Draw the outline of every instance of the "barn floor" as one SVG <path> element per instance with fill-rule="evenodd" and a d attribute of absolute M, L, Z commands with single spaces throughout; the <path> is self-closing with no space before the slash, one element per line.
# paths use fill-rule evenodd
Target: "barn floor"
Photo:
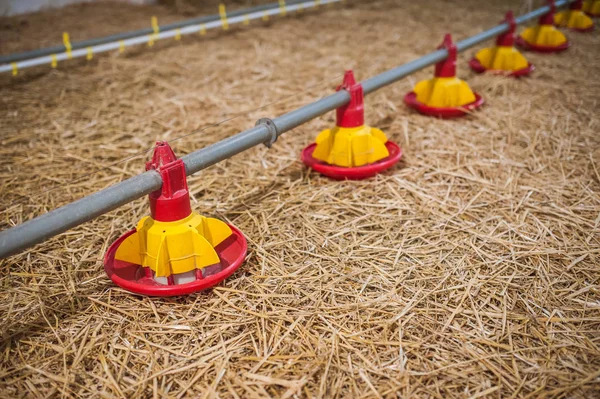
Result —
<path fill-rule="evenodd" d="M 143 198 L 0 263 L 2 333 L 0 367 L 0 397 L 373 397 L 498 398 L 521 397 L 583 398 L 600 397 L 600 32 L 589 34 L 569 33 L 574 47 L 560 55 L 527 55 L 537 67 L 533 77 L 519 80 L 471 74 L 465 63 L 475 50 L 462 54 L 458 73 L 486 98 L 487 107 L 463 120 L 445 121 L 419 116 L 402 105 L 402 97 L 417 80 L 431 75 L 432 67 L 367 97 L 367 120 L 401 145 L 405 154 L 401 164 L 384 174 L 362 182 L 335 182 L 307 171 L 299 161 L 299 151 L 334 121 L 333 112 L 283 135 L 271 149 L 257 147 L 189 178 L 195 210 L 228 221 L 240 228 L 249 240 L 249 258 L 234 276 L 209 292 L 173 299 L 138 297 L 119 289 L 105 276 L 101 259 L 109 244 L 149 212 Z M 252 126 L 257 118 L 277 116 L 332 92 L 347 67 L 361 80 L 430 52 L 449 31 L 459 40 L 496 24 L 511 5 L 518 15 L 525 11 L 520 1 L 430 0 L 415 2 L 380 0 L 365 2 L 348 0 L 345 4 L 211 34 L 97 57 L 21 73 L 20 77 L 0 76 L 0 215 L 4 229 L 141 172 L 155 139 L 169 140 L 180 156 Z M 21 26 L 2 53 L 33 47 L 44 39 L 68 29 L 73 37 L 85 38 L 88 21 L 105 34 L 145 25 L 153 13 L 162 21 L 178 18 L 171 8 L 99 4 L 78 6 L 78 10 L 1 19 L 0 35 Z M 219 126 L 205 127 L 235 116 Z"/>

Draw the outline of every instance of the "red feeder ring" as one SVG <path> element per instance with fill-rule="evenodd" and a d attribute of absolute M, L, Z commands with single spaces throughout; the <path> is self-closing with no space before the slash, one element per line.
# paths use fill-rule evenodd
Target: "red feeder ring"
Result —
<path fill-rule="evenodd" d="M 478 59 L 475 57 L 469 61 L 469 65 L 474 72 L 479 73 L 489 72 L 495 74 L 508 76 L 515 77 L 520 77 L 529 75 L 535 68 L 534 64 L 528 63 L 527 67 L 517 70 L 510 72 L 485 68 Z"/>
<path fill-rule="evenodd" d="M 305 165 L 323 175 L 336 180 L 361 180 L 369 178 L 388 169 L 397 163 L 401 159 L 402 151 L 400 147 L 395 143 L 388 140 L 385 145 L 389 153 L 387 157 L 374 163 L 356 167 L 343 167 L 329 164 L 312 157 L 317 144 L 313 143 L 309 145 L 302 151 L 301 158 Z"/>
<path fill-rule="evenodd" d="M 475 93 L 474 94 L 476 98 L 474 102 L 458 107 L 432 107 L 418 101 L 416 93 L 414 91 L 409 93 L 403 98 L 406 105 L 416 110 L 420 113 L 426 115 L 435 116 L 444 119 L 449 119 L 463 116 L 469 112 L 478 108 L 483 105 L 484 99 L 479 94 Z"/>
<path fill-rule="evenodd" d="M 594 31 L 595 27 L 595 25 L 593 25 L 587 28 L 568 28 L 569 30 L 582 33 L 586 33 Z"/>
<path fill-rule="evenodd" d="M 247 242 L 244 236 L 236 227 L 229 225 L 233 234 L 214 248 L 221 261 L 222 270 L 215 274 L 209 275 L 192 282 L 178 285 L 164 285 L 157 282 L 151 277 L 151 273 L 146 274 L 148 270 L 140 265 L 114 259 L 118 246 L 128 237 L 137 231 L 135 229 L 128 232 L 115 241 L 108 250 L 104 259 L 105 270 L 107 274 L 115 284 L 133 293 L 151 296 L 164 296 L 162 297 L 185 295 L 207 289 L 216 285 L 234 273 L 244 261 L 247 251 Z"/>
<path fill-rule="evenodd" d="M 534 45 L 527 42 L 520 36 L 516 40 L 517 45 L 525 50 L 541 53 L 552 53 L 561 52 L 567 50 L 572 44 L 568 41 L 558 46 L 552 46 Z"/>

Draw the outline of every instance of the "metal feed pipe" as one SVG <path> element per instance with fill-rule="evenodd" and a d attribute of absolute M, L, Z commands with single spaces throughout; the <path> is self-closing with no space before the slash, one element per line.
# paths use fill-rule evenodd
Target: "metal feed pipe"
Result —
<path fill-rule="evenodd" d="M 205 31 L 226 26 L 263 18 L 267 16 L 275 15 L 316 6 L 339 2 L 344 0 L 288 0 L 239 10 L 227 13 L 207 16 L 156 27 L 156 31 L 150 28 L 72 43 L 68 52 L 65 45 L 58 46 L 21 53 L 12 54 L 5 56 L 0 56 L 0 72 L 11 72 L 16 73 L 20 70 L 46 64 L 55 65 L 57 62 L 73 58 L 88 57 L 94 54 L 115 50 L 121 50 L 126 47 L 147 43 L 169 38 L 177 38 L 181 36 Z"/>
<path fill-rule="evenodd" d="M 33 219 L 22 224 L 0 232 L 0 258 L 7 257 L 119 207 L 161 188 L 162 182 L 159 172 L 151 170 L 131 178 Z M 347 91 L 339 91 L 334 94 L 273 119 L 260 119 L 255 127 L 232 136 L 182 157 L 188 176 L 257 145 L 262 144 L 270 145 L 280 135 L 314 118 L 347 104 L 351 100 Z M 441 49 L 403 65 L 377 75 L 362 82 L 364 94 L 368 94 L 393 83 L 415 72 L 445 59 L 448 55 L 447 50 Z M 463 51 L 509 30 L 509 25 L 505 23 L 456 43 L 458 51 Z M 521 24 L 545 14 L 550 8 L 545 6 L 516 18 L 517 24 Z M 570 0 L 558 0 L 555 5 L 562 6 L 568 4 Z"/>
<path fill-rule="evenodd" d="M 146 28 L 138 30 L 120 33 L 112 35 L 71 43 L 71 49 L 74 50 L 98 45 L 155 33 L 153 28 Z M 56 46 L 24 52 L 0 56 L 0 63 L 9 63 L 54 54 L 65 52 L 68 50 L 64 44 Z M 219 21 L 222 17 L 218 14 L 210 15 L 176 22 L 164 25 L 158 27 L 160 32 L 178 29 L 193 25 L 199 25 L 215 21 Z M 275 10 L 281 10 L 283 3 L 276 2 L 232 11 L 227 13 L 228 19 L 253 13 Z M 296 0 L 286 0 L 282 7 L 296 7 L 291 9 L 292 11 L 302 6 L 306 7 L 307 3 L 314 3 L 314 1 Z"/>

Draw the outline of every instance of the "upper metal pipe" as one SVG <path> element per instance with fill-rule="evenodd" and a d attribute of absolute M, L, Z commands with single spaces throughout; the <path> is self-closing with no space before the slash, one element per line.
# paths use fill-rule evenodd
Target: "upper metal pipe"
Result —
<path fill-rule="evenodd" d="M 56 67 L 58 62 L 76 58 L 86 57 L 88 60 L 96 54 L 117 50 L 121 51 L 126 47 L 139 45 L 145 43 L 149 44 L 159 40 L 163 40 L 171 38 L 177 39 L 183 36 L 197 33 L 201 34 L 209 30 L 247 22 L 257 19 L 262 19 L 271 15 L 282 14 L 311 7 L 339 2 L 344 0 L 295 0 L 288 3 L 284 2 L 278 3 L 272 7 L 262 6 L 258 8 L 245 9 L 227 14 L 224 19 L 213 17 L 206 17 L 205 23 L 195 23 L 199 19 L 164 26 L 155 33 L 154 31 L 139 35 L 138 33 L 147 31 L 136 31 L 135 35 L 127 33 L 123 35 L 135 37 L 124 38 L 121 40 L 105 41 L 114 39 L 115 36 L 98 39 L 93 42 L 85 42 L 77 44 L 75 49 L 71 48 L 68 52 L 56 47 L 45 52 L 60 50 L 60 52 L 37 56 L 19 61 L 7 63 L 0 63 L 0 73 L 11 72 L 16 76 L 20 70 L 46 64 Z M 184 25 L 181 29 L 173 27 L 177 25 Z M 85 48 L 81 46 L 91 44 Z"/>
<path fill-rule="evenodd" d="M 24 223 L 0 232 L 0 259 L 9 256 L 83 223 L 161 188 L 162 183 L 160 174 L 154 171 L 148 171 L 28 221 Z M 264 124 L 259 124 L 251 129 L 244 131 L 182 157 L 186 167 L 186 174 L 190 175 L 255 146 L 260 144 L 269 143 L 273 140 L 273 130 Z M 275 129 L 276 137 L 310 120 L 344 105 L 350 101 L 350 95 L 345 91 L 339 91 L 315 102 L 270 120 Z M 364 94 L 368 94 L 393 83 L 417 71 L 443 60 L 447 57 L 447 50 L 438 50 L 423 57 L 377 75 L 362 82 Z M 506 32 L 510 27 L 506 24 L 502 24 L 457 43 L 457 50 L 462 51 L 502 33 Z M 551 9 L 546 6 L 516 18 L 517 23 L 521 24 L 542 15 Z M 569 0 L 561 0 L 556 3 L 558 7 L 569 3 Z"/>
<path fill-rule="evenodd" d="M 151 27 L 139 30 L 124 32 L 117 34 L 96 38 L 81 41 L 72 43 L 72 50 L 80 49 L 107 43 L 118 41 L 151 34 L 155 31 Z M 0 56 L 0 63 L 10 63 L 64 52 L 67 50 L 64 44 L 46 48 Z M 220 14 L 210 15 L 181 21 L 159 26 L 161 32 L 182 28 L 187 26 L 207 23 L 220 20 Z M 228 12 L 227 13 L 228 18 L 240 16 L 247 14 L 280 8 L 280 4 L 276 2 Z M 285 4 L 292 5 L 302 3 L 304 0 L 287 0 Z"/>

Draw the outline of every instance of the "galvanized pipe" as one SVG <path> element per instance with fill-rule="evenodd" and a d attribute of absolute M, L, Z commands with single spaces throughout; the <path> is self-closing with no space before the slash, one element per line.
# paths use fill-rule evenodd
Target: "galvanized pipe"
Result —
<path fill-rule="evenodd" d="M 25 58 L 22 53 L 18 55 L 20 60 L 12 61 L 5 61 L 0 56 L 0 62 L 8 62 L 0 65 L 0 72 L 12 72 L 16 74 L 21 70 L 41 65 L 47 65 L 74 58 L 78 58 L 114 50 L 119 50 L 123 48 L 200 32 L 206 30 L 223 28 L 221 16 L 206 16 L 200 19 L 181 22 L 164 26 L 155 34 L 152 29 L 148 29 L 111 36 L 73 44 L 70 52 L 65 52 L 65 46 L 58 46 L 48 49 L 36 50 L 28 53 L 40 52 L 37 56 Z M 271 4 L 235 11 L 227 14 L 227 25 L 239 24 L 244 22 L 282 13 L 282 6 L 278 3 Z M 286 2 L 285 8 L 286 13 L 319 5 L 339 2 L 344 0 L 295 0 Z M 7 57 L 12 58 L 17 57 L 16 53 Z M 118 40 L 113 39 L 117 36 L 124 37 Z M 60 50 L 55 52 L 49 50 Z"/>
<path fill-rule="evenodd" d="M 151 27 L 143 29 L 132 31 L 96 38 L 71 43 L 73 50 L 85 48 L 151 34 L 155 33 Z M 46 48 L 0 56 L 0 63 L 10 63 L 64 52 L 67 50 L 64 44 Z M 198 25 L 220 20 L 220 14 L 215 14 L 191 19 L 189 19 L 159 26 L 161 32 L 178 29 L 193 25 Z M 257 13 L 269 10 L 278 9 L 282 6 L 276 2 L 232 11 L 227 13 L 228 18 L 242 16 L 253 13 Z M 306 0 L 286 0 L 286 7 L 304 3 Z"/>
<path fill-rule="evenodd" d="M 162 183 L 160 175 L 156 172 L 148 171 L 91 195 L 35 218 L 22 224 L 0 232 L 0 258 L 7 257 L 105 213 L 159 189 Z M 232 136 L 182 157 L 186 167 L 186 174 L 190 175 L 260 144 L 271 143 L 273 139 L 273 131 L 267 124 L 260 124 L 252 128 Z M 346 104 L 350 101 L 350 95 L 345 91 L 340 91 L 331 95 L 271 120 L 276 137 L 312 119 Z M 368 94 L 378 89 L 391 84 L 417 71 L 447 58 L 447 50 L 438 50 L 423 57 L 373 77 L 362 82 L 364 93 Z M 508 30 L 508 24 L 503 24 L 457 43 L 458 51 L 462 51 Z M 540 16 L 550 9 L 546 6 L 517 18 L 517 23 L 522 23 Z M 568 4 L 568 0 L 557 1 L 557 6 Z"/>

